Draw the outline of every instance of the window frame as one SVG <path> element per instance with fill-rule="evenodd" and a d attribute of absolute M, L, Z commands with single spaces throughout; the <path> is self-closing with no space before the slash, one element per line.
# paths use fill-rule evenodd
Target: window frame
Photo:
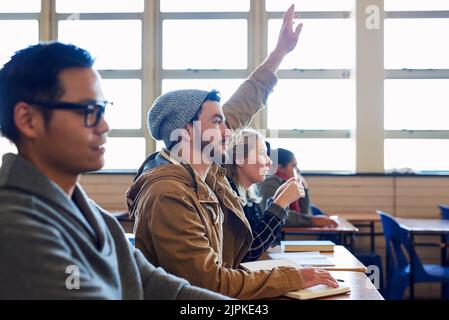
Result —
<path fill-rule="evenodd" d="M 137 19 L 142 21 L 142 61 L 140 70 L 98 70 L 104 79 L 141 79 L 142 95 L 141 125 L 139 129 L 113 129 L 108 136 L 120 138 L 145 138 L 145 154 L 149 155 L 156 150 L 156 141 L 152 139 L 147 127 L 147 114 L 152 103 L 161 93 L 163 79 L 244 79 L 263 61 L 267 54 L 268 20 L 282 18 L 282 12 L 266 11 L 265 0 L 250 0 L 250 11 L 243 12 L 160 12 L 160 0 L 144 0 L 144 12 L 130 13 L 80 13 L 82 20 L 118 20 Z M 267 109 L 262 110 L 251 125 L 257 129 L 264 129 L 268 138 L 308 139 L 312 138 L 339 139 L 354 139 L 356 148 L 356 164 L 355 173 L 385 173 L 384 162 L 384 139 L 449 139 L 449 130 L 384 130 L 384 79 L 449 79 L 449 69 L 384 69 L 384 19 L 422 18 L 426 19 L 449 18 L 449 11 L 384 11 L 384 0 L 356 0 L 352 11 L 326 11 L 301 13 L 301 19 L 305 22 L 310 19 L 351 19 L 354 23 L 356 42 L 356 63 L 354 69 L 311 69 L 279 70 L 277 74 L 279 79 L 353 79 L 356 87 L 356 130 L 276 130 L 267 128 Z M 247 69 L 207 70 L 164 70 L 162 64 L 162 23 L 166 19 L 247 19 Z M 48 41 L 57 38 L 58 21 L 69 18 L 71 14 L 56 12 L 56 0 L 41 0 L 41 13 L 0 13 L 0 19 L 9 20 L 20 20 L 35 19 L 39 21 L 39 41 Z M 376 30 L 367 30 L 365 23 L 368 14 L 365 9 L 370 5 L 376 5 L 380 10 L 380 28 Z M 102 170 L 102 172 L 126 172 L 130 170 Z M 313 170 L 318 173 L 323 171 Z"/>

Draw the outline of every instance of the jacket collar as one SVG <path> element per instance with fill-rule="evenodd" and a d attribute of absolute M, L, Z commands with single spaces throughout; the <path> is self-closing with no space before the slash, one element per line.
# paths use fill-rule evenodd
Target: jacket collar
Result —
<path fill-rule="evenodd" d="M 79 185 L 76 185 L 72 198 L 69 198 L 65 192 L 55 183 L 38 170 L 22 156 L 9 153 L 3 156 L 3 162 L 0 171 L 0 188 L 11 189 L 15 189 L 39 198 L 43 201 L 58 207 L 64 211 L 75 219 L 84 226 L 86 230 L 94 240 L 99 241 L 100 245 L 104 243 L 105 239 L 104 237 L 105 227 L 98 219 L 99 214 L 94 205 L 89 201 L 87 196 Z"/>

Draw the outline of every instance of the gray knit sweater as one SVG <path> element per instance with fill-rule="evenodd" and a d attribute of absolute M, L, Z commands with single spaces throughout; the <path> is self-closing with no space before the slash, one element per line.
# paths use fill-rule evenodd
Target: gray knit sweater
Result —
<path fill-rule="evenodd" d="M 0 169 L 0 299 L 226 299 L 224 296 L 192 286 L 186 281 L 166 273 L 163 269 L 152 266 L 141 253 L 129 244 L 120 225 L 107 213 L 99 208 L 88 198 L 81 188 L 77 186 L 71 200 L 62 190 L 22 157 L 8 153 L 3 158 L 3 163 Z"/>

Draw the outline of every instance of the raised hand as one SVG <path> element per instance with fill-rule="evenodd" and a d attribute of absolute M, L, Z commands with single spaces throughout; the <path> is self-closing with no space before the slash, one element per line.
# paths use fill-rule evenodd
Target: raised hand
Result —
<path fill-rule="evenodd" d="M 301 32 L 303 24 L 301 23 L 294 28 L 294 18 L 298 16 L 294 13 L 294 5 L 290 5 L 292 6 L 284 13 L 282 26 L 279 34 L 278 41 L 276 46 L 275 51 L 281 54 L 286 55 L 296 47 L 298 42 L 299 36 Z"/>

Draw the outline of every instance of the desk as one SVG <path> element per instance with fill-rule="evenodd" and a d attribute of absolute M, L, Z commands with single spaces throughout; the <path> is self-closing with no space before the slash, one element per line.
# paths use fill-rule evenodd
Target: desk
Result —
<path fill-rule="evenodd" d="M 414 238 L 415 235 L 441 235 L 441 240 L 443 244 L 447 243 L 447 237 L 449 233 L 449 220 L 437 219 L 417 219 L 395 218 L 398 223 L 406 230 L 410 233 L 410 239 L 413 246 L 415 245 Z M 410 276 L 410 299 L 414 298 L 414 267 L 413 255 L 410 262 L 411 267 Z M 441 246 L 441 265 L 447 265 L 446 256 L 446 245 Z M 444 291 L 444 285 L 442 290 Z"/>
<path fill-rule="evenodd" d="M 363 273 L 367 272 L 367 268 L 349 251 L 345 247 L 337 244 L 334 248 L 334 252 L 321 252 L 322 255 L 329 259 L 335 266 L 327 266 L 321 268 L 330 271 L 351 271 Z M 276 246 L 267 250 L 267 252 L 262 255 L 261 260 L 270 259 L 267 253 L 281 253 L 282 251 L 281 246 Z"/>
<path fill-rule="evenodd" d="M 359 231 L 356 227 L 347 220 L 339 217 L 340 218 L 336 219 L 338 226 L 334 228 L 320 227 L 284 227 L 282 230 L 282 239 L 285 239 L 285 235 L 289 234 L 304 235 L 316 235 L 331 234 L 335 234 L 339 235 L 342 244 L 346 244 L 346 237 L 349 236 L 350 241 L 349 246 L 353 251 L 354 245 L 354 237 L 355 233 Z"/>
<path fill-rule="evenodd" d="M 319 300 L 384 300 L 376 288 L 364 272 L 367 272 L 367 268 L 359 261 L 343 246 L 339 246 L 337 245 L 334 252 L 321 252 L 321 254 L 325 256 L 336 265 L 333 267 L 324 267 L 324 269 L 329 270 L 334 278 L 344 280 L 345 285 L 349 286 L 352 289 L 350 293 L 327 297 L 317 299 Z M 268 252 L 281 252 L 281 247 L 279 246 L 268 249 Z M 260 259 L 271 259 L 266 252 Z"/>
<path fill-rule="evenodd" d="M 347 220 L 357 226 L 367 226 L 371 229 L 368 235 L 370 236 L 370 242 L 371 252 L 374 253 L 375 251 L 375 236 L 384 234 L 376 234 L 375 229 L 375 223 L 379 223 L 381 220 L 379 215 L 375 213 L 341 213 L 337 215 L 340 219 L 340 217 Z M 362 233 L 358 233 L 358 235 L 367 235 Z"/>

